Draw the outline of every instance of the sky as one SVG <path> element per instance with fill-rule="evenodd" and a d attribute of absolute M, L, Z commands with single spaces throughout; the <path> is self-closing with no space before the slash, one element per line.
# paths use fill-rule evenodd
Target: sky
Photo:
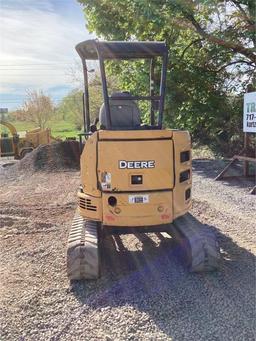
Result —
<path fill-rule="evenodd" d="M 57 105 L 60 102 L 62 97 L 68 93 L 71 89 L 77 86 L 72 75 L 72 70 L 79 69 L 80 61 L 75 50 L 75 45 L 81 41 L 95 37 L 89 34 L 81 6 L 74 0 L 0 0 L 0 18 L 1 22 L 0 29 L 0 108 L 6 108 L 13 110 L 21 106 L 26 96 L 27 90 L 43 90 L 45 94 L 50 95 Z"/>

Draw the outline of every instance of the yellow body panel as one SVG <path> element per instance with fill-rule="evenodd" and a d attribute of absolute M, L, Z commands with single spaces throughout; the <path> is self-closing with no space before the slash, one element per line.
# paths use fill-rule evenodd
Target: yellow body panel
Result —
<path fill-rule="evenodd" d="M 104 225 L 115 226 L 125 226 L 129 227 L 140 226 L 146 226 L 164 224 L 170 223 L 173 219 L 172 204 L 172 191 L 164 191 L 160 192 L 147 192 L 142 194 L 148 198 L 148 203 L 129 203 L 129 197 L 138 195 L 139 197 L 142 193 L 134 193 L 130 194 L 126 193 L 121 193 L 115 194 L 117 200 L 117 204 L 114 208 L 108 204 L 108 199 L 112 194 L 103 193 L 102 199 L 103 205 L 103 218 L 102 220 Z"/>
<path fill-rule="evenodd" d="M 162 225 L 170 223 L 177 217 L 186 213 L 191 205 L 190 189 L 191 185 L 191 154 L 190 137 L 188 132 L 172 130 L 148 130 L 126 131 L 106 131 L 96 131 L 86 142 L 81 158 L 81 176 L 83 192 L 78 194 L 79 199 L 84 198 L 89 200 L 89 209 L 84 204 L 80 205 L 80 213 L 86 218 L 101 221 L 104 226 L 113 226 L 128 227 Z M 142 178 L 142 183 L 132 184 L 132 175 Z M 189 159 L 181 161 L 181 152 L 186 152 Z M 182 172 L 189 175 L 187 179 L 181 176 Z M 98 208 L 92 210 L 90 205 Z M 146 201 L 140 201 L 142 196 Z M 126 164 L 120 163 L 126 160 Z M 113 197 L 115 202 L 111 204 Z"/>
<path fill-rule="evenodd" d="M 99 141 L 98 146 L 98 176 L 100 183 L 104 173 L 107 172 L 111 175 L 111 190 L 116 192 L 121 191 L 145 191 L 152 190 L 173 189 L 173 143 L 171 139 L 163 140 L 147 140 L 103 141 Z M 119 167 L 119 163 L 121 160 L 131 162 L 137 160 L 146 161 L 144 160 L 154 161 L 154 168 L 143 168 L 145 169 L 127 168 L 123 169 Z M 135 185 L 131 183 L 131 179 L 132 175 L 143 176 L 143 183 L 141 184 Z M 133 166 L 137 166 L 136 162 L 135 165 L 131 164 Z"/>
<path fill-rule="evenodd" d="M 87 217 L 89 219 L 100 221 L 102 220 L 102 198 L 100 197 L 94 197 L 90 195 L 85 195 L 87 194 L 79 192 L 77 193 L 78 199 L 78 207 L 79 213 L 83 216 Z"/>
<path fill-rule="evenodd" d="M 173 190 L 173 209 L 174 219 L 186 213 L 190 209 L 191 205 L 191 200 L 185 200 L 184 193 L 187 189 L 191 188 L 192 182 L 192 176 L 190 176 L 190 179 L 183 182 L 179 183 L 178 175 L 183 171 L 190 170 L 190 174 L 192 175 L 192 163 L 191 146 L 191 142 L 190 135 L 185 131 L 173 131 L 174 149 L 175 157 L 174 162 L 175 160 L 175 173 L 177 176 L 177 182 L 175 187 Z M 190 160 L 182 163 L 180 161 L 180 153 L 186 151 L 190 151 Z"/>
<path fill-rule="evenodd" d="M 167 138 L 171 138 L 174 131 L 170 130 L 137 130 L 117 131 L 101 130 L 98 132 L 99 136 L 99 140 L 118 140 L 131 139 L 131 140 L 138 139 L 150 139 Z"/>
<path fill-rule="evenodd" d="M 98 184 L 97 171 L 97 151 L 98 137 L 98 133 L 96 132 L 88 139 L 85 145 L 80 159 L 81 171 L 82 186 L 85 193 L 94 196 L 98 197 L 101 196 L 101 192 L 97 189 Z"/>
<path fill-rule="evenodd" d="M 25 145 L 27 142 L 28 146 L 30 144 L 35 147 L 39 146 L 41 144 L 47 144 L 51 142 L 51 131 L 50 129 L 46 129 L 36 128 L 32 130 L 26 132 L 26 136 L 24 139 Z"/>

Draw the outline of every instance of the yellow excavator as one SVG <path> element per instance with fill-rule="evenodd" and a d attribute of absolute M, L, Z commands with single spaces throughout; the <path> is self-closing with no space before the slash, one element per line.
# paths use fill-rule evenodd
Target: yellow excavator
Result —
<path fill-rule="evenodd" d="M 67 252 L 67 273 L 70 280 L 95 279 L 100 276 L 100 263 L 99 240 L 107 233 L 125 233 L 168 232 L 179 243 L 189 269 L 196 272 L 211 271 L 218 268 L 220 257 L 219 247 L 214 233 L 187 213 L 191 206 L 192 167 L 190 134 L 186 131 L 163 128 L 163 121 L 168 54 L 166 45 L 162 42 L 110 42 L 90 40 L 77 44 L 76 49 L 82 61 L 84 77 L 84 110 L 85 142 L 81 157 L 81 185 L 77 194 L 78 206 L 69 234 Z M 129 62 L 142 59 L 149 60 L 150 92 L 147 96 L 132 94 L 126 91 L 108 94 L 105 66 L 107 62 L 125 60 Z M 100 69 L 104 102 L 100 110 L 98 125 L 90 123 L 87 60 L 98 60 Z M 148 124 L 143 124 L 141 110 L 138 101 L 148 101 L 150 105 Z M 160 77 L 156 77 L 161 62 Z"/>
<path fill-rule="evenodd" d="M 47 144 L 57 140 L 51 136 L 51 130 L 47 128 L 47 129 L 36 128 L 25 132 L 24 136 L 18 133 L 16 129 L 10 122 L 0 119 L 0 124 L 8 129 L 11 134 L 10 137 L 8 133 L 4 132 L 1 133 L 0 142 L 0 157 L 9 156 L 14 156 L 15 159 L 22 159 L 23 157 L 41 144 Z"/>

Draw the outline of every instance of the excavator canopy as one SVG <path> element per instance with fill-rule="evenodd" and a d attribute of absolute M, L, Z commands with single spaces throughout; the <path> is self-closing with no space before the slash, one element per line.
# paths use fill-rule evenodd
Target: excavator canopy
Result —
<path fill-rule="evenodd" d="M 162 56 L 168 52 L 165 42 L 137 42 L 115 41 L 108 42 L 104 41 L 92 40 L 88 40 L 77 44 L 76 49 L 81 59 L 92 60 L 96 60 L 100 57 L 103 59 L 124 59 L 151 58 L 159 56 Z"/>
<path fill-rule="evenodd" d="M 150 116 L 150 125 L 147 126 L 147 129 L 162 129 L 166 80 L 168 55 L 168 50 L 166 44 L 163 42 L 157 42 L 111 41 L 87 40 L 76 45 L 76 49 L 82 61 L 84 78 L 84 90 L 83 105 L 84 109 L 83 113 L 84 119 L 84 135 L 90 134 L 91 131 L 89 107 L 89 93 L 88 89 L 89 85 L 88 80 L 88 71 L 86 63 L 87 60 L 98 60 L 99 64 L 101 77 L 106 120 L 105 128 L 108 130 L 115 130 L 115 128 L 111 121 L 110 98 L 108 91 L 105 68 L 105 60 L 122 60 L 145 59 L 150 60 L 150 81 L 149 88 L 150 92 L 148 96 L 141 96 L 137 94 L 125 97 L 126 101 L 143 100 L 151 101 Z M 161 70 L 161 74 L 159 91 L 159 95 L 155 93 L 157 83 L 155 77 L 155 63 L 157 58 L 160 58 L 162 65 Z M 111 96 L 111 101 L 123 100 L 123 97 L 117 96 Z M 155 115 L 158 111 L 158 118 L 156 123 L 155 121 Z"/>

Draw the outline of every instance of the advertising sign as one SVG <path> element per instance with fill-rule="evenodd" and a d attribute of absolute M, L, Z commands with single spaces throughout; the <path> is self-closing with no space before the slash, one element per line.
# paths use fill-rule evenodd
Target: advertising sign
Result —
<path fill-rule="evenodd" d="M 246 132 L 256 132 L 256 92 L 249 92 L 251 93 L 246 93 L 244 96 L 244 106 L 243 125 L 243 131 Z"/>

